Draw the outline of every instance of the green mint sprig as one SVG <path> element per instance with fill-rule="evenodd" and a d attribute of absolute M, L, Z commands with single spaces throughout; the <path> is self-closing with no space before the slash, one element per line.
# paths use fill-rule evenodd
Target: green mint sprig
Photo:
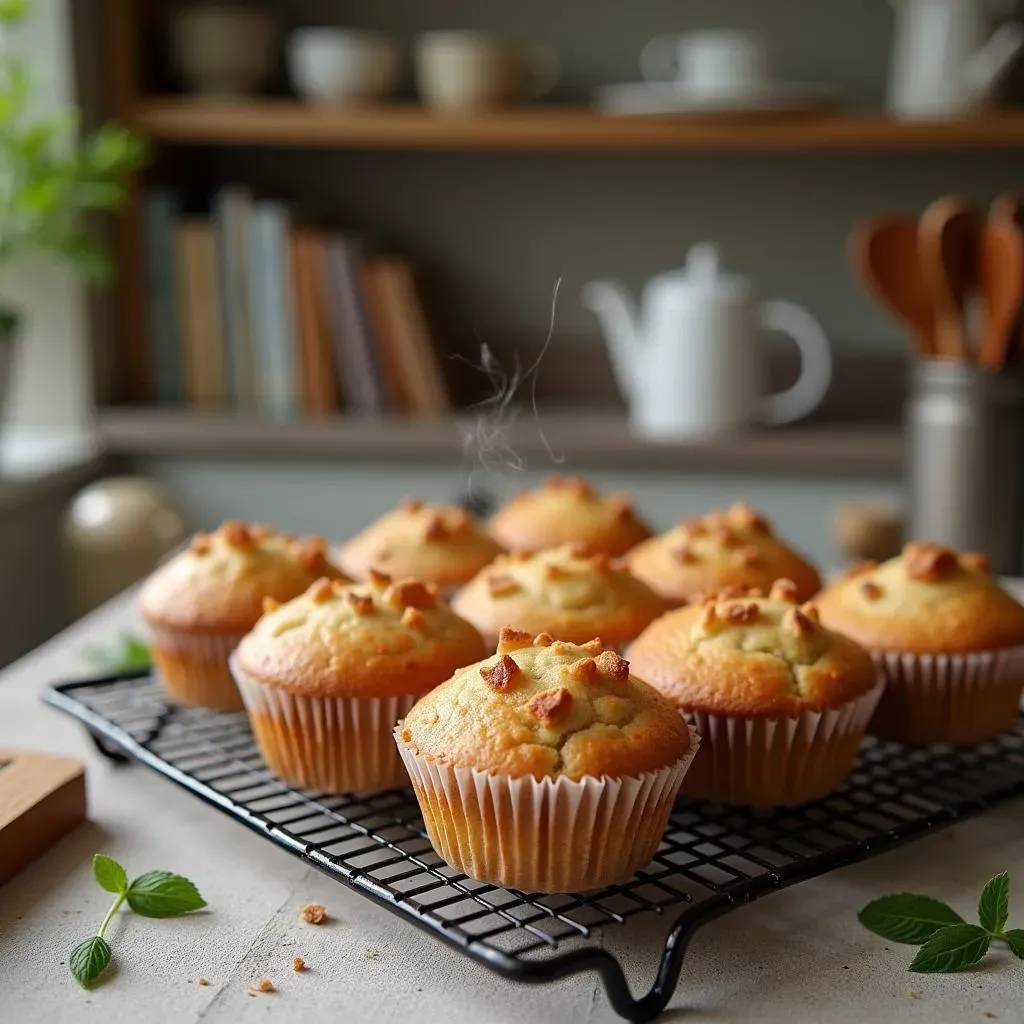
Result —
<path fill-rule="evenodd" d="M 115 894 L 115 899 L 94 935 L 75 946 L 69 957 L 69 969 L 77 982 L 87 988 L 97 981 L 111 963 L 112 951 L 104 935 L 109 924 L 123 903 L 127 902 L 132 911 L 141 916 L 159 918 L 179 916 L 202 908 L 207 905 L 193 883 L 182 876 L 163 871 L 152 871 L 139 876 L 129 883 L 128 876 L 123 866 L 109 856 L 98 854 L 93 858 L 93 874 L 96 881 L 105 891 Z"/>
<path fill-rule="evenodd" d="M 951 973 L 978 963 L 986 956 L 993 941 L 1004 943 L 1017 958 L 1024 960 L 1024 929 L 1006 929 L 1009 913 L 1009 875 L 1004 871 L 988 880 L 980 895 L 978 909 L 979 924 L 970 924 L 944 902 L 927 896 L 907 893 L 882 897 L 867 904 L 858 914 L 860 924 L 889 941 L 921 946 L 908 969 L 917 973 Z"/>
<path fill-rule="evenodd" d="M 123 633 L 118 641 L 105 647 L 90 646 L 85 649 L 84 656 L 97 668 L 110 674 L 127 673 L 148 668 L 151 664 L 150 650 L 146 644 L 130 633 Z"/>

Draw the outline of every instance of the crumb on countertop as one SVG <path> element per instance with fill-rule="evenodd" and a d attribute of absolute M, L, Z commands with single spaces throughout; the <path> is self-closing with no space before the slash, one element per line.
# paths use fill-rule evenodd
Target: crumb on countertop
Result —
<path fill-rule="evenodd" d="M 322 924 L 327 918 L 327 911 L 323 905 L 313 903 L 303 906 L 300 917 L 307 923 L 315 925 Z"/>
<path fill-rule="evenodd" d="M 199 977 L 196 982 L 198 986 L 206 987 L 210 984 L 208 980 L 204 977 Z"/>
<path fill-rule="evenodd" d="M 274 992 L 275 990 L 273 983 L 268 978 L 263 978 L 253 987 L 248 990 L 248 994 L 252 996 Z"/>
<path fill-rule="evenodd" d="M 994 1012 L 986 1010 L 983 1014 L 983 1016 L 989 1019 L 994 1019 L 998 1016 Z"/>
<path fill-rule="evenodd" d="M 305 960 L 301 957 L 296 956 L 292 960 L 292 970 L 295 972 L 300 972 L 304 970 L 306 966 Z"/>

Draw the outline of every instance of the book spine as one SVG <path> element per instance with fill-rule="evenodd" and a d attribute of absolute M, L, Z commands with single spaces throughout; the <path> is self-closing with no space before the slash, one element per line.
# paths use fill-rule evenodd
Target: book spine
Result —
<path fill-rule="evenodd" d="M 175 276 L 175 221 L 180 205 L 180 198 L 172 192 L 158 190 L 145 195 L 144 203 L 149 342 L 152 348 L 151 364 L 155 374 L 155 395 L 160 404 L 174 405 L 183 403 L 185 396 L 183 353 L 184 345 Z"/>
<path fill-rule="evenodd" d="M 247 189 L 230 185 L 218 194 L 215 204 L 215 219 L 223 313 L 222 317 L 225 345 L 228 356 L 229 392 L 236 408 L 246 411 L 253 411 L 255 400 L 253 349 L 250 321 L 249 272 L 249 237 L 252 200 Z"/>

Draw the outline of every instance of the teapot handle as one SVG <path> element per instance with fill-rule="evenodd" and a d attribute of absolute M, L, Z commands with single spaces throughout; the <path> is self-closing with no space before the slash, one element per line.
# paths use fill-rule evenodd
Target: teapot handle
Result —
<path fill-rule="evenodd" d="M 760 418 L 764 422 L 779 424 L 795 421 L 807 415 L 820 404 L 828 390 L 832 375 L 832 357 L 828 339 L 821 325 L 802 307 L 787 301 L 774 300 L 761 303 L 759 308 L 760 326 L 764 330 L 786 334 L 797 344 L 801 354 L 801 372 L 797 381 L 789 388 L 761 399 Z"/>

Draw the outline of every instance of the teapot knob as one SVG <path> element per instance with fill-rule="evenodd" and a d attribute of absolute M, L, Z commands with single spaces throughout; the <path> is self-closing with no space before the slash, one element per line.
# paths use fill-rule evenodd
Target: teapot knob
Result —
<path fill-rule="evenodd" d="M 691 247 L 686 258 L 686 276 L 694 282 L 712 283 L 719 277 L 720 263 L 719 251 L 716 245 L 710 242 L 700 242 Z"/>

